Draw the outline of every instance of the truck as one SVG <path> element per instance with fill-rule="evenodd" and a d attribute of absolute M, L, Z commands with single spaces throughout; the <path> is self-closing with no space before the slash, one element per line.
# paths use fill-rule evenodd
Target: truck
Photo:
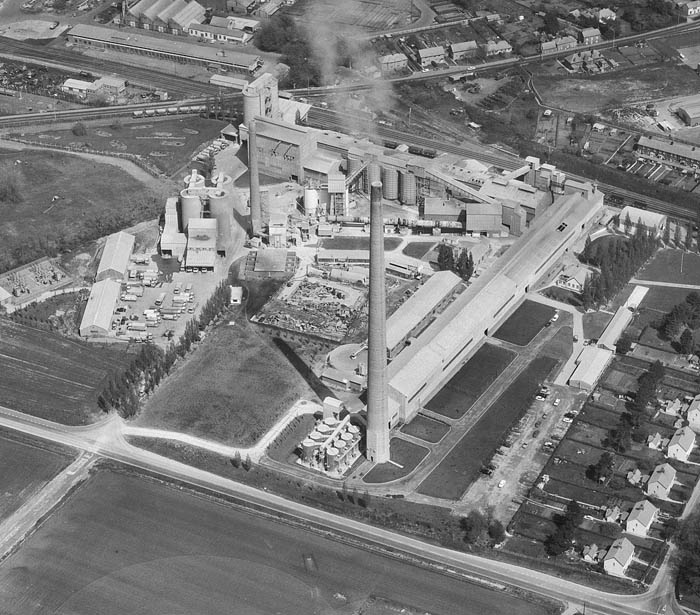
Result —
<path fill-rule="evenodd" d="M 179 314 L 166 313 L 162 315 L 162 319 L 165 320 L 176 320 L 179 316 Z"/>
<path fill-rule="evenodd" d="M 155 305 L 159 307 L 162 306 L 164 302 L 166 297 L 166 292 L 161 292 L 155 301 Z"/>
<path fill-rule="evenodd" d="M 174 296 L 172 300 L 172 304 L 175 306 L 176 305 L 182 305 L 188 302 L 189 296 L 179 295 L 181 296 Z"/>
<path fill-rule="evenodd" d="M 127 329 L 131 331 L 146 331 L 146 324 L 141 322 L 129 322 L 128 326 L 127 324 Z"/>
<path fill-rule="evenodd" d="M 173 293 L 175 294 L 179 294 L 181 292 L 182 288 L 182 282 L 177 282 L 174 287 L 173 289 Z"/>
<path fill-rule="evenodd" d="M 185 292 L 189 294 L 192 294 L 193 283 L 187 283 L 185 288 Z"/>
<path fill-rule="evenodd" d="M 160 313 L 163 317 L 167 314 L 176 315 L 182 313 L 183 309 L 183 307 L 163 307 L 160 309 Z"/>
<path fill-rule="evenodd" d="M 127 293 L 134 295 L 138 297 L 142 297 L 144 293 L 144 289 L 143 285 L 139 284 L 128 284 L 127 287 Z"/>
<path fill-rule="evenodd" d="M 133 302 L 137 301 L 138 297 L 134 294 L 133 294 L 127 293 L 129 294 L 122 294 L 120 298 L 123 301 L 129 302 Z"/>

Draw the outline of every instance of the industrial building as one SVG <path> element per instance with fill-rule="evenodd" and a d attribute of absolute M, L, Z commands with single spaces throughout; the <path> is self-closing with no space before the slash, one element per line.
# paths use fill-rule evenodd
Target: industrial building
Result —
<path fill-rule="evenodd" d="M 79 329 L 80 337 L 105 337 L 111 330 L 111 323 L 117 301 L 120 295 L 121 287 L 121 282 L 111 279 L 103 279 L 92 286 L 87 304 L 85 308 Z"/>
<path fill-rule="evenodd" d="M 192 24 L 198 24 L 203 22 L 205 17 L 205 8 L 194 0 L 138 0 L 127 9 L 123 18 L 118 15 L 115 19 L 116 24 L 122 22 L 129 27 L 176 35 L 186 34 L 188 27 Z"/>
<path fill-rule="evenodd" d="M 544 274 L 579 238 L 587 225 L 602 209 L 603 195 L 594 188 L 591 192 L 560 197 L 532 223 L 530 230 L 521 237 L 483 274 L 438 315 L 433 323 L 392 361 L 388 367 L 389 381 L 389 421 L 391 425 L 410 421 L 425 403 L 429 401 L 473 353 L 490 330 L 514 311 L 532 284 Z"/>
<path fill-rule="evenodd" d="M 106 240 L 96 274 L 96 280 L 99 281 L 107 279 L 112 279 L 121 281 L 127 273 L 135 242 L 135 237 L 128 233 L 121 231 L 111 235 Z"/>
<path fill-rule="evenodd" d="M 242 45 L 248 43 L 253 37 L 253 33 L 241 30 L 207 24 L 194 23 L 187 26 L 187 32 L 190 36 L 210 42 L 228 43 Z"/>
<path fill-rule="evenodd" d="M 77 24 L 67 33 L 68 41 L 75 46 L 91 49 L 107 49 L 120 52 L 152 57 L 179 63 L 192 64 L 212 69 L 228 71 L 250 75 L 254 75 L 263 65 L 263 59 L 258 55 L 221 49 L 208 44 L 203 45 L 136 33 L 85 24 Z"/>
<path fill-rule="evenodd" d="M 314 428 L 306 438 L 300 444 L 301 454 L 299 460 L 299 464 L 335 477 L 340 477 L 350 468 L 361 455 L 360 445 L 362 434 L 359 427 L 351 423 L 349 414 L 342 418 L 338 418 L 339 413 L 337 409 L 343 407 L 339 402 L 335 406 L 330 403 L 333 398 L 325 398 L 324 403 L 324 418 L 316 422 Z"/>
<path fill-rule="evenodd" d="M 217 218 L 199 218 L 189 220 L 187 235 L 188 239 L 185 264 L 187 268 L 197 268 L 210 271 L 214 269 L 217 255 Z"/>
<path fill-rule="evenodd" d="M 576 367 L 569 380 L 569 385 L 576 388 L 589 392 L 594 390 L 603 374 L 614 357 L 614 352 L 606 349 L 593 346 L 588 346 L 583 348 L 576 360 Z"/>
<path fill-rule="evenodd" d="M 660 236 L 663 232 L 667 223 L 667 215 L 660 213 L 652 212 L 642 209 L 629 206 L 625 206 L 619 214 L 618 223 L 618 231 L 631 235 L 635 234 L 640 223 L 646 230 L 651 231 L 657 236 Z"/>

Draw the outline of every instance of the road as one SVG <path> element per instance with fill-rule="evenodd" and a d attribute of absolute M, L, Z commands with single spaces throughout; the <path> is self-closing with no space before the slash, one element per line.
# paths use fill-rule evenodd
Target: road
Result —
<path fill-rule="evenodd" d="M 587 612 L 608 615 L 654 615 L 665 604 L 671 605 L 667 612 L 682 615 L 673 595 L 672 580 L 666 567 L 657 575 L 657 579 L 647 592 L 635 596 L 619 595 L 599 591 L 536 571 L 447 549 L 309 507 L 142 450 L 128 444 L 121 432 L 121 419 L 115 414 L 98 424 L 82 427 L 67 427 L 0 407 L 0 425 L 110 459 L 187 484 L 241 500 L 276 515 L 287 515 L 361 543 L 431 562 L 436 566 L 448 567 L 463 574 L 509 585 L 576 605 L 586 605 Z"/>

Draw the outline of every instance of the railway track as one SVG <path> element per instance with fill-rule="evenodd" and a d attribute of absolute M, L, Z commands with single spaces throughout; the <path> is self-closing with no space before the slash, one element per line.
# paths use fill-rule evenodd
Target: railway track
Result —
<path fill-rule="evenodd" d="M 366 129 L 369 137 L 384 139 L 417 146 L 431 148 L 439 151 L 475 159 L 511 172 L 525 164 L 524 160 L 512 154 L 486 146 L 464 143 L 457 145 L 411 133 L 404 132 L 376 125 L 368 121 L 368 116 L 355 116 L 349 119 Z M 599 182 L 598 187 L 607 195 L 620 199 L 634 206 L 692 221 L 697 220 L 697 208 L 693 205 L 683 206 L 667 203 L 663 201 L 609 184 Z M 308 114 L 308 124 L 323 129 L 341 130 L 348 124 L 348 120 L 343 121 L 338 113 L 331 110 L 313 107 Z M 590 181 L 589 179 L 567 172 L 568 176 L 578 181 Z"/>

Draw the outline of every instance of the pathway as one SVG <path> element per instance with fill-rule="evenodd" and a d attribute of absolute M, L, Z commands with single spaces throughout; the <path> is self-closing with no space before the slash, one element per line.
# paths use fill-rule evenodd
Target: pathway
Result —
<path fill-rule="evenodd" d="M 657 281 L 645 280 L 636 278 L 632 278 L 629 283 L 647 286 L 654 286 L 676 288 L 692 290 L 700 290 L 700 285 L 695 285 L 670 282 Z"/>

